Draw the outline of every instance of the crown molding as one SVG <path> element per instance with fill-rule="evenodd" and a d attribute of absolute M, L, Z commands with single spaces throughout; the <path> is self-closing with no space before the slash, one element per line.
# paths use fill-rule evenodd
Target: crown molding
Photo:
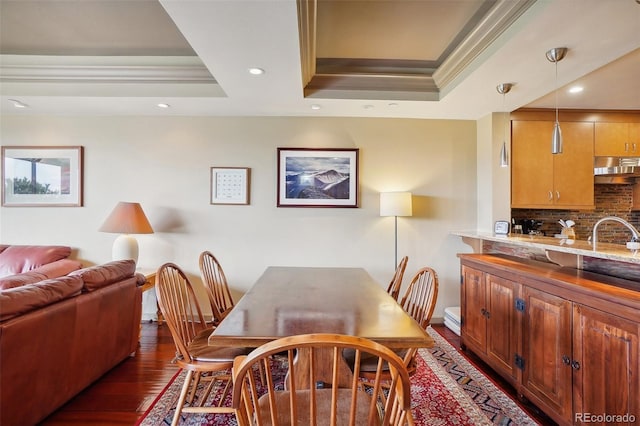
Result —
<path fill-rule="evenodd" d="M 197 57 L 121 57 L 49 56 L 0 55 L 0 82 L 7 83 L 84 83 L 88 82 L 97 83 L 141 83 L 202 84 L 217 84 L 216 80 Z"/>

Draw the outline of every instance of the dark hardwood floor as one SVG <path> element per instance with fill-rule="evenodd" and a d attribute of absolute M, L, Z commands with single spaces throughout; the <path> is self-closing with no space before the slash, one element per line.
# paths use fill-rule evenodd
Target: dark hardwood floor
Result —
<path fill-rule="evenodd" d="M 167 325 L 159 326 L 155 323 L 143 323 L 141 329 L 140 346 L 135 356 L 124 361 L 45 420 L 42 425 L 134 425 L 139 417 L 143 415 L 161 391 L 178 370 L 171 361 L 175 353 L 175 348 Z M 463 352 L 463 355 L 479 369 L 485 372 L 495 383 L 509 395 L 516 397 L 514 389 L 491 371 L 485 364 L 471 354 Z M 519 402 L 522 408 L 532 417 L 544 425 L 555 424 L 535 408 Z M 442 325 L 432 326 L 455 347 L 460 348 L 460 338 Z M 91 362 L 89 356 L 86 362 Z"/>

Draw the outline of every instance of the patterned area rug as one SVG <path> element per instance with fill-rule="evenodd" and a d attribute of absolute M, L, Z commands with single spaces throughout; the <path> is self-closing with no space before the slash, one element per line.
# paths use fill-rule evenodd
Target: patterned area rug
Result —
<path fill-rule="evenodd" d="M 412 377 L 412 409 L 416 425 L 444 426 L 453 425 L 538 425 L 513 400 L 499 389 L 483 374 L 462 357 L 439 333 L 429 328 L 429 334 L 435 339 L 435 348 L 419 350 L 416 373 Z M 179 393 L 184 381 L 185 372 L 181 371 L 174 377 L 145 414 L 139 420 L 136 426 L 156 426 L 171 423 Z M 232 415 L 184 414 L 179 424 L 185 426 L 229 426 L 236 425 L 235 419 Z"/>

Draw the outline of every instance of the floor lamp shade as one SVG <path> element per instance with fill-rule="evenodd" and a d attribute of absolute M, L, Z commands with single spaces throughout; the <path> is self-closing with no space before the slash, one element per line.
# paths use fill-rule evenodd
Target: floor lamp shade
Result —
<path fill-rule="evenodd" d="M 140 204 L 139 203 L 119 202 L 99 229 L 101 232 L 116 233 L 121 234 L 114 242 L 112 250 L 112 260 L 132 259 L 137 262 L 138 256 L 138 245 L 137 240 L 130 234 L 149 234 L 154 232 Z"/>
<path fill-rule="evenodd" d="M 380 216 L 412 216 L 412 194 L 409 192 L 384 192 L 380 194 Z"/>

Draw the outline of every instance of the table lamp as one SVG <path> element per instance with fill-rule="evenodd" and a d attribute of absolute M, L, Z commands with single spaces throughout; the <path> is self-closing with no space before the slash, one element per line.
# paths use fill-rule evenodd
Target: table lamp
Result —
<path fill-rule="evenodd" d="M 99 229 L 103 232 L 122 234 L 115 239 L 112 249 L 112 260 L 132 259 L 137 262 L 138 258 L 138 244 L 136 239 L 130 234 L 149 234 L 154 232 L 140 204 L 139 203 L 119 202 Z"/>
<path fill-rule="evenodd" d="M 398 265 L 397 243 L 397 220 L 398 216 L 412 216 L 412 194 L 409 192 L 382 192 L 380 195 L 380 216 L 394 216 L 395 220 L 395 259 L 394 268 Z"/>

